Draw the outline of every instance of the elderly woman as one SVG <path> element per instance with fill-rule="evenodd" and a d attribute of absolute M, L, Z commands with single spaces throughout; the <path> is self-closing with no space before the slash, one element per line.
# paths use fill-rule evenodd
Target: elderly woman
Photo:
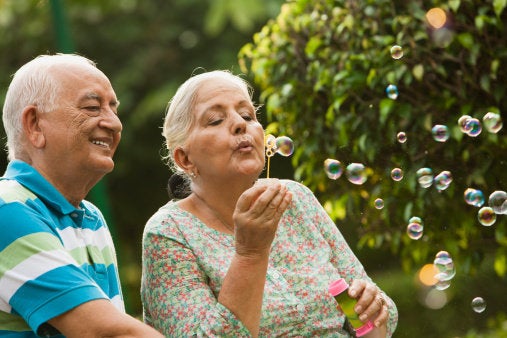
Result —
<path fill-rule="evenodd" d="M 156 212 L 147 223 L 143 238 L 143 272 L 141 289 L 145 321 L 168 336 L 321 336 L 350 337 L 355 335 L 348 331 L 344 315 L 337 308 L 337 304 L 328 291 L 328 284 L 342 277 L 350 284 L 349 295 L 358 300 L 355 309 L 363 322 L 372 321 L 376 328 L 365 337 L 391 337 L 397 322 L 396 305 L 373 283 L 337 228 L 309 189 L 295 181 L 258 178 L 265 166 L 264 130 L 257 119 L 249 85 L 241 78 L 226 71 L 212 71 L 191 77 L 178 89 L 168 108 L 163 129 L 170 167 L 180 173 L 170 186 L 174 198 Z"/>

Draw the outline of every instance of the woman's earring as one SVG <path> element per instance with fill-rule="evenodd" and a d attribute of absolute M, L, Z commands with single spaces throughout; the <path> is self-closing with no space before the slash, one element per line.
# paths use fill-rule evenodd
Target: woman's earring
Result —
<path fill-rule="evenodd" d="M 196 178 L 196 174 L 194 172 L 190 172 L 189 175 L 192 179 L 195 179 Z"/>

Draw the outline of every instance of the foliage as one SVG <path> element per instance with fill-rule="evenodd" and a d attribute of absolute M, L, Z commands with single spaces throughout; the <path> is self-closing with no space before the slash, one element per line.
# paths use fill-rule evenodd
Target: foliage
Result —
<path fill-rule="evenodd" d="M 505 190 L 506 170 L 504 156 L 507 145 L 504 129 L 497 134 L 484 130 L 478 137 L 471 137 L 460 131 L 457 121 L 464 114 L 481 120 L 487 112 L 505 113 L 507 105 L 503 98 L 507 88 L 507 73 L 501 70 L 507 63 L 506 27 L 507 17 L 506 2 L 497 0 L 403 1 L 296 0 L 284 4 L 280 15 L 255 34 L 253 42 L 244 46 L 239 55 L 241 65 L 260 87 L 270 123 L 267 130 L 293 138 L 296 148 L 292 161 L 296 177 L 315 191 L 334 219 L 356 229 L 360 236 L 359 247 L 386 248 L 402 256 L 402 264 L 406 271 L 432 260 L 439 250 L 447 250 L 454 259 L 460 272 L 473 274 L 487 252 L 496 253 L 495 270 L 499 276 L 505 276 L 507 247 L 505 218 L 500 214 L 492 227 L 484 227 L 478 221 L 478 209 L 463 202 L 464 190 L 470 187 L 482 190 L 486 199 L 494 190 Z M 337 159 L 345 166 L 351 163 L 364 163 L 369 173 L 367 183 L 353 186 L 344 176 L 334 181 L 329 179 L 323 169 L 323 161 L 328 158 Z M 439 192 L 434 186 L 423 188 L 418 184 L 416 172 L 421 167 L 430 167 L 435 175 L 447 169 L 452 172 L 453 181 L 448 189 Z M 433 7 L 442 8 L 449 19 L 443 29 L 431 29 L 425 14 Z M 424 236 L 418 240 L 411 240 L 406 233 L 408 221 L 412 216 L 419 216 L 424 222 Z M 433 140 L 431 128 L 436 124 L 447 125 L 451 137 L 444 143 Z M 389 84 L 397 85 L 400 96 L 394 100 L 386 97 L 385 90 Z M 404 169 L 404 179 L 398 182 L 391 179 L 390 172 L 395 166 Z M 404 55 L 401 59 L 391 58 L 390 50 L 393 45 L 402 46 Z M 406 143 L 398 143 L 396 135 L 403 130 L 409 138 Z M 374 199 L 381 197 L 385 202 L 382 210 L 374 209 Z"/>

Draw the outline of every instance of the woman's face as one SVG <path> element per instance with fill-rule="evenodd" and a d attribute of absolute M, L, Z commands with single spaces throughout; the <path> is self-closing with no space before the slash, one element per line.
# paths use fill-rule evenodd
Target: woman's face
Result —
<path fill-rule="evenodd" d="M 236 85 L 225 79 L 210 80 L 202 84 L 197 93 L 195 104 L 193 111 L 195 121 L 184 148 L 189 162 L 194 165 L 198 174 L 206 179 L 231 179 L 240 175 L 250 179 L 256 179 L 263 169 L 265 164 L 264 149 L 264 131 L 257 119 L 255 109 L 248 94 Z"/>

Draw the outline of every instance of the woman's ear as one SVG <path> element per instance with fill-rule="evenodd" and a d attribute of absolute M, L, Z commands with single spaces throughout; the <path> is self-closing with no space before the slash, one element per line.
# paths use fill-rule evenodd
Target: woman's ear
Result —
<path fill-rule="evenodd" d="M 36 106 L 31 105 L 26 107 L 25 107 L 22 113 L 22 124 L 26 139 L 32 146 L 39 149 L 44 147 L 46 142 L 44 134 L 40 124 L 40 112 Z"/>
<path fill-rule="evenodd" d="M 188 155 L 186 151 L 181 147 L 177 147 L 173 152 L 173 158 L 177 166 L 178 166 L 182 169 L 187 173 L 189 173 L 194 172 L 195 168 L 195 166 L 191 160 L 190 160 Z"/>

